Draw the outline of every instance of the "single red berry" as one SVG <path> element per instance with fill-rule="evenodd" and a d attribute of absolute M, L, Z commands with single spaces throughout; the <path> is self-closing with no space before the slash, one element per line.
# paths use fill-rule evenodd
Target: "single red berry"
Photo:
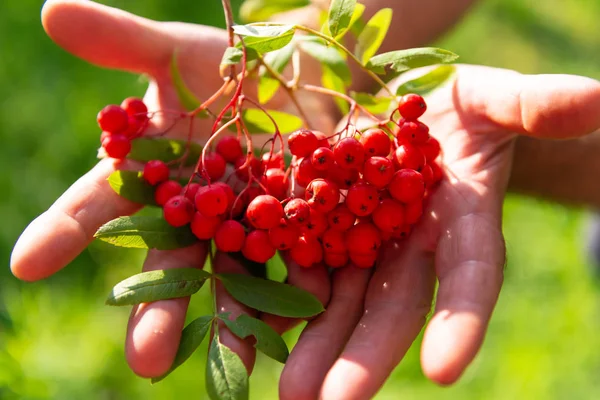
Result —
<path fill-rule="evenodd" d="M 305 187 L 313 180 L 322 177 L 324 171 L 319 171 L 314 168 L 311 161 L 311 157 L 306 157 L 301 159 L 295 169 L 295 180 L 300 186 Z"/>
<path fill-rule="evenodd" d="M 151 160 L 146 163 L 144 167 L 143 173 L 143 177 L 149 184 L 154 185 L 164 181 L 168 180 L 170 172 L 168 166 L 163 162 L 159 160 Z"/>
<path fill-rule="evenodd" d="M 395 165 L 397 169 L 401 169 L 405 168 L 412 169 L 418 171 L 425 165 L 425 157 L 416 146 L 408 143 L 404 143 L 399 146 L 396 150 L 393 160 Z"/>
<path fill-rule="evenodd" d="M 269 168 L 261 178 L 261 182 L 265 187 L 270 195 L 275 197 L 280 200 L 282 200 L 288 197 L 289 182 L 284 171 L 280 169 L 276 168 Z"/>
<path fill-rule="evenodd" d="M 122 134 L 128 138 L 131 139 L 135 138 L 139 134 L 142 127 L 142 122 L 141 122 L 133 116 L 129 115 L 128 116 L 128 123 L 127 128 L 123 131 L 120 133 Z"/>
<path fill-rule="evenodd" d="M 251 186 L 247 188 L 246 188 L 242 195 L 245 203 L 248 204 L 252 202 L 255 198 L 261 195 L 265 194 L 261 187 L 257 186 Z"/>
<path fill-rule="evenodd" d="M 358 170 L 350 169 L 345 169 L 340 167 L 336 162 L 331 169 L 327 173 L 327 178 L 337 184 L 340 189 L 344 189 L 346 190 L 350 188 L 350 186 L 359 180 L 360 176 Z"/>
<path fill-rule="evenodd" d="M 212 239 L 215 235 L 218 228 L 221 223 L 221 219 L 216 216 L 206 216 L 199 212 L 196 212 L 193 217 L 191 224 L 191 228 L 192 232 L 198 239 L 203 240 L 207 240 Z"/>
<path fill-rule="evenodd" d="M 377 258 L 377 253 L 372 254 L 350 253 L 349 256 L 350 260 L 356 267 L 363 268 L 372 268 L 376 262 Z"/>
<path fill-rule="evenodd" d="M 444 176 L 444 172 L 442 166 L 437 162 L 433 162 L 429 165 L 432 169 L 433 181 L 434 185 L 442 180 Z"/>
<path fill-rule="evenodd" d="M 241 146 L 240 142 L 237 137 L 233 136 L 223 136 L 217 143 L 215 150 L 227 163 L 236 163 L 237 159 L 243 156 L 243 150 Z"/>
<path fill-rule="evenodd" d="M 288 223 L 283 219 L 276 227 L 270 228 L 268 232 L 270 241 L 273 246 L 279 250 L 288 250 L 292 248 L 298 241 L 300 237 L 300 231 L 298 227 L 294 225 Z"/>
<path fill-rule="evenodd" d="M 246 235 L 243 225 L 237 221 L 233 220 L 227 220 L 220 224 L 215 233 L 214 239 L 217 249 L 222 252 L 238 252 L 242 250 Z"/>
<path fill-rule="evenodd" d="M 379 189 L 381 189 L 387 186 L 391 180 L 395 172 L 394 165 L 390 159 L 382 157 L 377 156 L 368 158 L 365 162 L 363 173 L 364 180 Z"/>
<path fill-rule="evenodd" d="M 336 144 L 333 151 L 336 163 L 343 168 L 348 169 L 362 170 L 363 165 L 365 158 L 365 150 L 363 145 L 357 140 L 353 138 L 344 138 Z"/>
<path fill-rule="evenodd" d="M 351 254 L 369 254 L 376 253 L 381 245 L 382 241 L 380 232 L 374 225 L 368 222 L 362 222 L 355 225 L 347 231 L 346 240 L 347 247 L 350 251 Z"/>
<path fill-rule="evenodd" d="M 319 140 L 316 135 L 312 132 L 308 130 L 303 129 L 292 133 L 288 139 L 288 147 L 291 154 L 300 157 L 306 157 L 310 155 L 314 150 L 318 148 L 319 144 Z"/>
<path fill-rule="evenodd" d="M 419 121 L 408 121 L 404 120 L 406 121 L 401 122 L 399 131 L 397 136 L 399 143 L 410 143 L 416 145 L 420 145 L 426 143 L 429 138 L 429 128 L 424 124 Z"/>
<path fill-rule="evenodd" d="M 222 214 L 227 210 L 229 201 L 226 191 L 221 186 L 215 185 L 211 185 L 199 188 L 195 197 L 195 203 L 196 209 L 204 215 L 208 217 L 216 216 Z"/>
<path fill-rule="evenodd" d="M 411 226 L 407 224 L 404 224 L 404 225 L 400 227 L 396 230 L 393 232 L 392 237 L 398 239 L 404 239 L 408 237 L 410 235 L 411 231 Z"/>
<path fill-rule="evenodd" d="M 334 164 L 335 160 L 334 159 L 334 154 L 332 150 L 328 148 L 324 147 L 320 147 L 315 150 L 312 154 L 311 159 L 312 164 L 315 169 L 321 171 L 326 171 L 330 169 Z"/>
<path fill-rule="evenodd" d="M 324 253 L 324 261 L 326 265 L 332 268 L 339 268 L 348 264 L 349 258 L 347 253 L 330 253 L 326 251 Z"/>
<path fill-rule="evenodd" d="M 228 204 L 228 210 L 231 208 L 235 199 L 235 195 L 232 188 L 230 186 L 223 182 L 216 182 L 210 185 L 222 188 L 226 195 Z"/>
<path fill-rule="evenodd" d="M 432 167 L 428 164 L 426 164 L 421 170 L 420 172 L 422 175 L 424 182 L 426 188 L 428 188 L 434 184 L 434 179 Z"/>
<path fill-rule="evenodd" d="M 267 231 L 261 230 L 254 230 L 248 234 L 245 241 L 242 249 L 242 253 L 248 260 L 260 263 L 265 263 L 275 255 L 276 249 L 271 243 Z"/>
<path fill-rule="evenodd" d="M 323 257 L 323 250 L 320 244 L 316 238 L 309 236 L 302 236 L 290 251 L 290 258 L 301 267 L 308 268 L 321 261 Z"/>
<path fill-rule="evenodd" d="M 293 225 L 299 226 L 309 223 L 311 213 L 309 204 L 305 201 L 298 198 L 296 198 L 289 201 L 284 208 L 284 213 L 287 220 Z"/>
<path fill-rule="evenodd" d="M 128 121 L 128 115 L 126 111 L 122 108 L 116 105 L 106 105 L 97 115 L 97 120 L 98 124 L 103 131 L 109 132 L 113 134 L 121 133 L 127 129 Z"/>
<path fill-rule="evenodd" d="M 360 217 L 370 215 L 377 207 L 379 203 L 379 196 L 376 187 L 367 183 L 361 182 L 352 185 L 348 191 L 346 197 L 346 205 L 351 212 Z"/>
<path fill-rule="evenodd" d="M 236 160 L 234 164 L 236 176 L 243 182 L 249 182 L 249 172 L 251 169 L 253 177 L 259 178 L 262 174 L 262 164 L 260 160 L 251 155 L 250 161 L 246 164 L 247 156 L 245 155 Z"/>
<path fill-rule="evenodd" d="M 123 135 L 119 134 L 112 134 L 103 139 L 102 145 L 107 155 L 112 158 L 119 159 L 124 159 L 128 155 L 131 150 L 131 143 L 129 139 Z"/>
<path fill-rule="evenodd" d="M 405 209 L 405 220 L 407 224 L 411 225 L 417 223 L 423 214 L 423 202 L 420 200 L 416 200 L 416 201 L 406 204 Z"/>
<path fill-rule="evenodd" d="M 171 225 L 175 227 L 181 227 L 191 222 L 193 218 L 195 210 L 191 201 L 183 195 L 177 195 L 168 200 L 163 207 L 163 215 L 165 220 Z"/>
<path fill-rule="evenodd" d="M 354 224 L 356 220 L 356 215 L 350 211 L 345 203 L 341 203 L 336 206 L 336 208 L 327 214 L 327 218 L 329 226 L 332 229 L 343 231 L 350 229 Z"/>
<path fill-rule="evenodd" d="M 167 202 L 167 201 L 173 197 L 180 195 L 182 191 L 182 186 L 178 182 L 173 180 L 169 180 L 161 183 L 157 186 L 154 195 L 156 203 L 160 206 L 164 206 Z"/>
<path fill-rule="evenodd" d="M 360 141 L 363 145 L 367 156 L 370 157 L 375 156 L 386 157 L 389 155 L 391 147 L 391 141 L 389 137 L 383 130 L 376 128 L 371 128 L 364 132 L 363 133 L 360 138 Z"/>
<path fill-rule="evenodd" d="M 330 145 L 327 136 L 323 132 L 317 131 L 313 131 L 313 132 L 319 141 L 318 144 L 318 148 L 330 148 Z"/>
<path fill-rule="evenodd" d="M 323 233 L 322 240 L 324 251 L 327 253 L 346 253 L 348 249 L 345 238 L 345 232 L 331 228 Z"/>
<path fill-rule="evenodd" d="M 243 215 L 244 212 L 247 205 L 247 204 L 244 199 L 243 196 L 237 196 L 239 197 L 235 198 L 231 204 L 230 209 L 227 211 L 232 218 L 237 218 Z"/>
<path fill-rule="evenodd" d="M 148 119 L 147 114 L 148 110 L 145 104 L 142 99 L 134 97 L 129 97 L 124 100 L 121 104 L 121 108 L 125 110 L 127 114 L 137 119 L 138 121 L 143 122 Z"/>
<path fill-rule="evenodd" d="M 384 232 L 392 233 L 401 227 L 405 221 L 405 211 L 403 205 L 392 199 L 383 199 L 372 215 L 373 222 L 377 228 Z"/>
<path fill-rule="evenodd" d="M 403 203 L 410 203 L 422 199 L 425 191 L 424 181 L 422 175 L 418 172 L 411 169 L 401 169 L 395 173 L 388 187 L 388 191 L 393 198 Z"/>
<path fill-rule="evenodd" d="M 250 202 L 246 211 L 246 217 L 253 226 L 259 229 L 269 229 L 278 225 L 284 214 L 282 205 L 280 203 L 275 197 L 268 195 L 260 195 Z"/>
<path fill-rule="evenodd" d="M 200 184 L 192 182 L 187 185 L 183 187 L 182 192 L 186 198 L 187 197 L 194 205 L 195 201 L 195 197 L 198 191 L 201 186 Z"/>
<path fill-rule="evenodd" d="M 398 110 L 403 117 L 408 120 L 415 120 L 424 114 L 427 108 L 426 104 L 424 100 L 420 95 L 414 94 L 407 94 L 401 98 L 399 103 Z"/>
<path fill-rule="evenodd" d="M 226 169 L 226 161 L 222 156 L 217 153 L 207 153 L 204 158 L 204 161 L 200 167 L 200 171 L 205 170 L 209 177 L 211 181 L 216 181 L 223 177 L 225 173 Z"/>
<path fill-rule="evenodd" d="M 323 213 L 327 213 L 333 210 L 338 205 L 340 196 L 339 189 L 336 184 L 329 180 L 321 179 L 315 179 L 309 183 L 306 189 L 305 198 L 310 206 L 314 208 L 314 209 Z"/>
<path fill-rule="evenodd" d="M 441 150 L 439 141 L 433 137 L 431 135 L 428 140 L 424 143 L 418 146 L 421 152 L 422 152 L 426 159 L 428 163 L 432 163 L 439 155 Z"/>
<path fill-rule="evenodd" d="M 314 208 L 310 208 L 310 215 L 309 222 L 301 227 L 302 234 L 306 236 L 310 236 L 314 238 L 320 238 L 325 231 L 327 230 L 328 226 L 327 220 L 325 214 L 315 210 Z"/>
<path fill-rule="evenodd" d="M 262 154 L 261 161 L 263 170 L 271 169 L 272 168 L 281 169 L 281 170 L 285 169 L 285 164 L 283 156 L 280 152 L 275 152 L 271 153 L 270 151 Z"/>

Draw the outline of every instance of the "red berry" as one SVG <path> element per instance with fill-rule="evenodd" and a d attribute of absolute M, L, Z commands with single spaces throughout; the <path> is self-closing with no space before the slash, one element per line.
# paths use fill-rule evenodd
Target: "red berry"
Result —
<path fill-rule="evenodd" d="M 215 183 L 211 185 L 214 186 L 222 188 L 226 195 L 228 204 L 228 210 L 231 208 L 235 199 L 235 195 L 232 188 L 230 186 L 223 182 L 215 182 Z"/>
<path fill-rule="evenodd" d="M 292 133 L 288 139 L 288 145 L 290 153 L 298 157 L 306 157 L 310 155 L 314 150 L 318 148 L 319 144 L 319 140 L 316 135 L 312 132 L 308 130 L 303 129 Z"/>
<path fill-rule="evenodd" d="M 366 222 L 362 222 L 349 229 L 346 235 L 346 241 L 347 247 L 350 251 L 351 254 L 369 254 L 376 253 L 380 246 L 382 241 L 380 232 L 373 224 Z"/>
<path fill-rule="evenodd" d="M 121 133 L 127 129 L 128 121 L 128 115 L 126 111 L 122 108 L 116 105 L 106 105 L 97 115 L 97 120 L 98 124 L 103 131 L 109 132 L 113 134 Z"/>
<path fill-rule="evenodd" d="M 107 137 L 111 136 L 111 133 L 106 131 L 104 131 L 101 133 L 100 140 L 101 145 L 102 143 Z"/>
<path fill-rule="evenodd" d="M 265 194 L 261 187 L 257 186 L 249 186 L 243 193 L 243 198 L 245 203 L 248 204 L 252 202 L 255 198 L 261 195 Z"/>
<path fill-rule="evenodd" d="M 300 225 L 304 225 L 308 223 L 310 219 L 310 206 L 306 201 L 296 198 L 289 201 L 286 205 L 284 209 L 284 213 L 286 218 L 291 224 L 299 226 Z"/>
<path fill-rule="evenodd" d="M 314 208 L 314 209 L 323 213 L 327 213 L 333 210 L 339 202 L 340 195 L 338 186 L 331 181 L 323 179 L 315 179 L 306 187 L 305 198 L 310 206 Z"/>
<path fill-rule="evenodd" d="M 179 195 L 172 197 L 167 201 L 163 207 L 163 214 L 166 221 L 171 225 L 175 227 L 183 226 L 191 222 L 195 212 L 193 204 L 189 199 L 182 195 Z"/>
<path fill-rule="evenodd" d="M 328 148 L 320 147 L 315 150 L 312 154 L 311 159 L 312 164 L 315 169 L 321 171 L 326 171 L 330 169 L 334 164 L 334 156 L 333 151 Z"/>
<path fill-rule="evenodd" d="M 410 234 L 411 230 L 411 226 L 407 224 L 404 224 L 404 225 L 400 227 L 395 231 L 393 232 L 392 237 L 396 238 L 397 239 L 403 239 L 407 238 Z"/>
<path fill-rule="evenodd" d="M 388 191 L 393 198 L 403 203 L 410 203 L 423 198 L 425 187 L 423 177 L 419 172 L 409 169 L 401 169 L 395 173 L 388 187 Z"/>
<path fill-rule="evenodd" d="M 244 182 L 249 182 L 249 172 L 251 169 L 253 177 L 259 178 L 262 174 L 262 165 L 261 161 L 253 156 L 250 156 L 251 158 L 247 165 L 246 162 L 247 156 L 244 155 L 236 160 L 234 164 L 236 176 Z"/>
<path fill-rule="evenodd" d="M 246 211 L 246 216 L 249 222 L 255 227 L 259 229 L 269 229 L 278 225 L 284 214 L 282 205 L 280 203 L 275 197 L 268 195 L 260 195 L 250 202 Z"/>
<path fill-rule="evenodd" d="M 217 153 L 207 153 L 204 158 L 204 161 L 200 167 L 200 171 L 205 170 L 209 177 L 211 181 L 216 181 L 223 177 L 225 173 L 226 169 L 226 164 L 225 160 L 222 156 Z"/>
<path fill-rule="evenodd" d="M 406 142 L 417 145 L 424 144 L 429 138 L 429 128 L 424 124 L 419 121 L 405 121 L 401 123 L 400 128 L 398 134 L 398 139 L 399 143 L 406 143 Z"/>
<path fill-rule="evenodd" d="M 324 251 L 327 253 L 346 253 L 348 249 L 345 239 L 345 233 L 342 231 L 333 229 L 329 229 L 323 233 L 322 240 Z"/>
<path fill-rule="evenodd" d="M 366 131 L 360 136 L 360 141 L 363 145 L 365 150 L 368 157 L 375 156 L 387 157 L 389 155 L 391 147 L 391 141 L 389 137 L 383 130 L 376 128 L 371 128 Z"/>
<path fill-rule="evenodd" d="M 377 253 L 370 254 L 350 253 L 349 257 L 351 261 L 356 267 L 363 268 L 369 268 L 373 267 L 376 261 L 377 257 Z"/>
<path fill-rule="evenodd" d="M 141 122 L 133 116 L 129 115 L 128 118 L 128 124 L 126 129 L 122 132 L 120 133 L 122 134 L 128 138 L 131 139 L 135 138 L 139 134 L 142 127 L 142 122 Z"/>
<path fill-rule="evenodd" d="M 146 163 L 144 167 L 143 173 L 143 177 L 149 184 L 154 185 L 164 181 L 168 180 L 170 172 L 168 166 L 163 162 L 159 160 L 151 160 Z"/>
<path fill-rule="evenodd" d="M 294 225 L 287 223 L 284 219 L 278 225 L 272 228 L 268 231 L 270 241 L 273 246 L 279 250 L 289 250 L 297 243 L 300 236 L 300 231 L 298 227 Z"/>
<path fill-rule="evenodd" d="M 364 180 L 379 189 L 381 189 L 387 186 L 391 180 L 395 172 L 394 166 L 391 160 L 383 157 L 375 156 L 367 159 L 364 166 L 363 175 Z"/>
<path fill-rule="evenodd" d="M 131 143 L 129 139 L 123 135 L 119 134 L 112 134 L 103 139 L 102 145 L 107 155 L 112 158 L 119 159 L 124 159 L 131 150 Z"/>
<path fill-rule="evenodd" d="M 436 162 L 433 162 L 429 165 L 432 169 L 433 180 L 434 184 L 435 184 L 442 180 L 444 176 L 444 172 L 443 169 L 440 164 Z"/>
<path fill-rule="evenodd" d="M 431 135 L 428 140 L 424 143 L 418 146 L 421 152 L 422 152 L 426 159 L 428 163 L 432 163 L 439 155 L 441 150 L 439 141 L 433 137 Z"/>
<path fill-rule="evenodd" d="M 215 235 L 218 228 L 221 223 L 221 219 L 216 216 L 208 217 L 199 212 L 196 212 L 193 217 L 191 224 L 191 229 L 193 233 L 198 239 L 203 240 L 207 240 L 212 239 Z"/>
<path fill-rule="evenodd" d="M 300 186 L 305 187 L 313 180 L 321 177 L 322 172 L 315 169 L 312 164 L 310 156 L 305 158 L 301 159 L 295 169 L 295 180 Z"/>
<path fill-rule="evenodd" d="M 405 219 L 406 223 L 411 225 L 417 223 L 421 217 L 423 213 L 423 203 L 420 199 L 410 203 L 405 206 Z"/>
<path fill-rule="evenodd" d="M 167 201 L 173 197 L 180 195 L 182 190 L 182 186 L 178 182 L 173 180 L 169 180 L 161 183 L 157 186 L 154 195 L 156 203 L 160 206 L 164 206 L 167 202 Z"/>
<path fill-rule="evenodd" d="M 360 176 L 358 170 L 350 169 L 345 169 L 340 167 L 336 162 L 333 167 L 329 170 L 327 174 L 327 178 L 337 184 L 340 189 L 349 189 L 353 184 L 359 180 Z"/>
<path fill-rule="evenodd" d="M 394 162 L 398 170 L 405 168 L 412 169 L 418 171 L 425 165 L 425 157 L 416 146 L 408 143 L 403 143 L 396 149 L 394 157 Z"/>
<path fill-rule="evenodd" d="M 342 168 L 349 169 L 361 170 L 365 159 L 365 150 L 362 144 L 357 140 L 353 138 L 344 138 L 337 143 L 333 150 L 336 163 L 342 167 Z"/>
<path fill-rule="evenodd" d="M 215 185 L 211 185 L 199 188 L 195 197 L 195 201 L 196 209 L 204 215 L 208 217 L 216 216 L 224 213 L 228 209 L 229 200 L 226 191 L 221 186 Z"/>
<path fill-rule="evenodd" d="M 404 207 L 393 199 L 383 199 L 372 215 L 373 222 L 377 228 L 384 232 L 392 233 L 401 227 L 405 221 L 405 212 Z"/>
<path fill-rule="evenodd" d="M 195 197 L 198 191 L 201 186 L 200 184 L 192 182 L 187 185 L 183 187 L 182 192 L 192 203 L 195 203 Z"/>
<path fill-rule="evenodd" d="M 309 222 L 305 225 L 301 227 L 301 232 L 306 236 L 310 236 L 316 238 L 320 238 L 327 229 L 328 225 L 327 220 L 325 214 L 317 211 L 313 208 L 310 208 L 310 215 Z"/>
<path fill-rule="evenodd" d="M 434 184 L 434 179 L 432 167 L 430 165 L 426 164 L 421 170 L 420 172 L 422 175 L 424 182 L 426 188 L 428 188 Z"/>
<path fill-rule="evenodd" d="M 288 197 L 289 182 L 284 171 L 280 169 L 276 168 L 269 168 L 261 178 L 261 182 L 266 188 L 269 194 L 275 197 L 280 200 L 282 200 Z"/>
<path fill-rule="evenodd" d="M 377 207 L 379 203 L 379 196 L 376 187 L 367 183 L 360 182 L 353 185 L 348 191 L 346 197 L 346 204 L 349 210 L 358 216 L 366 216 L 372 213 Z"/>
<path fill-rule="evenodd" d="M 283 170 L 285 168 L 285 164 L 284 159 L 280 152 L 267 152 L 262 155 L 261 160 L 263 170 L 274 168 Z"/>
<path fill-rule="evenodd" d="M 276 249 L 271 243 L 267 231 L 261 230 L 256 230 L 249 233 L 247 236 L 242 249 L 242 253 L 248 260 L 260 263 L 265 263 L 275 255 Z"/>
<path fill-rule="evenodd" d="M 233 136 L 223 136 L 217 143 L 215 150 L 226 162 L 231 163 L 235 163 L 237 159 L 243 156 L 243 151 L 240 142 L 237 137 Z"/>
<path fill-rule="evenodd" d="M 143 122 L 148 118 L 147 115 L 148 110 L 145 104 L 142 99 L 134 97 L 129 97 L 124 100 L 121 104 L 121 108 L 125 110 L 128 115 L 133 117 L 137 119 L 138 121 Z"/>
<path fill-rule="evenodd" d="M 326 251 L 324 253 L 324 261 L 326 265 L 333 268 L 337 268 L 345 266 L 348 262 L 349 258 L 347 253 L 330 253 Z"/>
<path fill-rule="evenodd" d="M 318 148 L 330 148 L 329 142 L 327 136 L 323 132 L 317 131 L 313 131 L 313 132 L 319 141 L 318 146 Z"/>
<path fill-rule="evenodd" d="M 345 231 L 351 228 L 354 224 L 356 220 L 356 215 L 351 212 L 348 208 L 345 203 L 339 203 L 336 208 L 327 214 L 328 223 L 330 228 L 336 230 Z"/>
<path fill-rule="evenodd" d="M 424 114 L 427 108 L 426 104 L 424 100 L 420 95 L 414 94 L 407 94 L 402 97 L 399 103 L 398 110 L 402 116 L 408 120 L 415 120 Z"/>
<path fill-rule="evenodd" d="M 242 250 L 245 238 L 246 237 L 243 225 L 237 221 L 233 220 L 227 220 L 220 224 L 215 233 L 214 240 L 215 238 L 215 244 L 218 250 L 222 252 L 238 252 Z"/>
<path fill-rule="evenodd" d="M 291 250 L 290 253 L 290 258 L 301 267 L 308 268 L 321 261 L 323 257 L 323 250 L 316 238 L 309 236 L 302 236 Z"/>

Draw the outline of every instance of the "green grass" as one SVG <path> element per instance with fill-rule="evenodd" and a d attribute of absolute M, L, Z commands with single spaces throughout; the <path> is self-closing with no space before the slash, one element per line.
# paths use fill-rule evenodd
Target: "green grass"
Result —
<path fill-rule="evenodd" d="M 379 394 L 378 399 L 506 399 L 514 398 L 573 399 L 600 398 L 600 329 L 598 284 L 581 254 L 582 227 L 587 217 L 582 211 L 511 195 L 505 203 L 505 230 L 509 260 L 504 288 L 482 351 L 459 384 L 451 388 L 440 388 L 425 380 L 419 366 L 419 344 L 418 340 Z M 16 281 L 6 267 L 0 271 L 0 399 L 172 399 L 192 395 L 196 398 L 206 398 L 203 387 L 205 346 L 168 379 L 153 386 L 129 372 L 122 352 L 128 309 L 105 307 L 103 301 L 113 284 L 140 269 L 142 252 L 117 250 L 102 243 L 95 243 L 66 269 L 47 281 L 29 284 Z M 48 207 L 76 178 L 92 166 L 99 134 L 93 119 L 101 106 L 145 91 L 144 83 L 131 74 L 97 69 L 69 55 L 46 38 L 38 20 L 40 1 L 23 0 L 0 12 L 0 139 L 0 187 L 4 188 L 0 203 L 0 256 L 7 267 L 12 246 L 28 222 Z M 461 61 L 515 69 L 529 73 L 574 73 L 600 78 L 600 42 L 596 21 L 600 3 L 584 0 L 561 2 L 526 2 L 519 0 L 484 0 L 439 45 L 462 55 Z M 197 2 L 148 0 L 135 2 L 115 1 L 106 2 L 151 18 L 220 24 L 221 14 L 218 0 Z M 254 399 L 276 399 L 280 365 L 261 356 L 250 389 Z M 210 311 L 206 287 L 191 301 L 191 318 Z M 291 345 L 298 334 L 297 330 L 286 336 Z"/>

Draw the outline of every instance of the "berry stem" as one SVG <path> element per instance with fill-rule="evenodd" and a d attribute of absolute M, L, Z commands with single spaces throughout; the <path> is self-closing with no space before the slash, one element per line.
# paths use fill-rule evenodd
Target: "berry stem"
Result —
<path fill-rule="evenodd" d="M 319 93 L 331 96 L 340 98 L 346 101 L 350 104 L 350 108 L 357 108 L 366 115 L 366 116 L 375 121 L 379 124 L 382 121 L 374 115 L 364 107 L 359 104 L 353 99 L 349 96 L 345 94 L 319 86 L 308 84 L 303 84 L 298 86 L 298 89 Z"/>

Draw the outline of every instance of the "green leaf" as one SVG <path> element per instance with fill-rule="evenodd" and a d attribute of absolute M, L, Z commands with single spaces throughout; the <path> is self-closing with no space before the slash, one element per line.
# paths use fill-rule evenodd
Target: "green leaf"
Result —
<path fill-rule="evenodd" d="M 209 351 L 206 370 L 206 387 L 209 397 L 213 400 L 247 400 L 249 396 L 248 377 L 245 367 L 239 356 L 232 351 L 220 342 L 216 336 L 212 342 Z"/>
<path fill-rule="evenodd" d="M 269 357 L 284 364 L 289 356 L 289 351 L 285 342 L 280 335 L 268 325 L 259 319 L 253 318 L 245 314 L 240 314 L 235 321 L 230 320 L 227 315 L 220 317 L 232 333 L 243 339 L 249 336 L 254 336 L 256 339 L 255 347 Z"/>
<path fill-rule="evenodd" d="M 343 30 L 349 27 L 356 5 L 356 0 L 332 0 L 330 6 L 328 17 L 328 25 L 331 36 L 335 37 Z"/>
<path fill-rule="evenodd" d="M 178 140 L 163 138 L 155 138 L 151 139 L 143 138 L 132 140 L 132 149 L 127 158 L 137 161 L 144 162 L 152 160 L 160 160 L 164 162 L 169 162 L 178 159 L 183 156 L 187 146 L 187 142 L 183 140 Z M 192 141 L 189 145 L 189 153 L 185 163 L 186 166 L 195 165 L 202 152 L 202 146 Z"/>
<path fill-rule="evenodd" d="M 344 58 L 336 48 L 323 44 L 320 40 L 314 37 L 308 37 L 307 39 L 300 42 L 301 49 L 319 61 L 323 67 L 327 67 L 347 85 L 351 84 L 351 76 L 347 61 Z"/>
<path fill-rule="evenodd" d="M 247 128 L 250 133 L 275 133 L 275 128 L 272 122 L 262 110 L 254 108 L 243 109 L 242 116 Z M 267 110 L 269 114 L 273 117 L 277 124 L 282 135 L 284 134 L 290 133 L 298 129 L 302 126 L 302 120 L 298 117 L 294 115 L 279 111 Z"/>
<path fill-rule="evenodd" d="M 178 52 L 174 50 L 170 65 L 171 80 L 174 86 L 179 100 L 181 104 L 186 110 L 190 111 L 195 109 L 200 106 L 201 103 L 186 85 L 180 73 L 178 66 L 177 60 L 177 56 Z"/>
<path fill-rule="evenodd" d="M 210 327 L 214 317 L 211 315 L 197 318 L 191 322 L 183 329 L 177 352 L 173 363 L 167 372 L 159 377 L 153 378 L 151 380 L 152 384 L 158 382 L 165 378 L 188 359 L 195 351 L 203 341 Z"/>
<path fill-rule="evenodd" d="M 410 93 L 415 93 L 421 95 L 425 95 L 444 83 L 454 74 L 456 68 L 452 65 L 441 65 L 430 71 L 418 78 L 406 82 L 399 86 L 396 92 L 397 95 L 404 95 Z"/>
<path fill-rule="evenodd" d="M 216 276 L 221 280 L 227 291 L 230 294 L 237 300 L 246 305 L 257 310 L 286 317 L 294 317 L 298 318 L 314 316 L 324 311 L 323 306 L 315 296 L 299 288 L 286 284 L 239 274 L 220 274 Z"/>
<path fill-rule="evenodd" d="M 142 177 L 142 172 L 134 171 L 115 171 L 107 179 L 109 184 L 114 191 L 122 197 L 133 202 L 146 205 L 156 205 L 154 194 L 155 188 L 146 182 Z"/>
<path fill-rule="evenodd" d="M 363 4 L 357 3 L 353 16 L 350 22 L 349 28 L 342 33 L 345 34 L 348 30 L 352 32 L 357 38 L 364 28 L 365 24 L 361 18 L 365 10 L 365 6 Z M 340 34 L 335 39 L 341 39 Z"/>
<path fill-rule="evenodd" d="M 374 114 L 382 114 L 386 112 L 389 108 L 394 98 L 390 97 L 376 96 L 368 93 L 356 92 L 351 92 L 350 95 L 358 104 L 364 107 L 369 111 Z"/>
<path fill-rule="evenodd" d="M 387 33 L 392 20 L 392 9 L 388 8 L 385 8 L 378 11 L 367 23 L 358 37 L 355 52 L 356 57 L 361 60 L 362 64 L 366 64 L 377 52 L 383 41 Z"/>
<path fill-rule="evenodd" d="M 239 11 L 241 19 L 247 22 L 259 22 L 267 20 L 272 16 L 279 13 L 289 11 L 310 5 L 310 0 L 247 0 L 242 3 Z"/>
<path fill-rule="evenodd" d="M 258 100 L 260 104 L 264 104 L 268 102 L 275 94 L 280 86 L 279 81 L 275 79 L 268 76 L 260 76 L 258 84 Z"/>
<path fill-rule="evenodd" d="M 228 47 L 225 51 L 224 53 L 221 61 L 221 65 L 234 65 L 238 63 L 242 60 L 243 55 L 243 51 L 241 48 L 237 47 Z"/>
<path fill-rule="evenodd" d="M 261 104 L 267 103 L 275 94 L 280 86 L 279 81 L 272 77 L 264 66 L 259 71 L 258 99 Z M 294 50 L 294 46 L 288 45 L 279 50 L 266 54 L 263 61 L 272 69 L 278 73 L 282 73 L 289 62 Z"/>
<path fill-rule="evenodd" d="M 158 270 L 140 273 L 123 280 L 114 287 L 106 301 L 106 304 L 116 306 L 133 305 L 167 299 L 177 298 L 189 296 L 197 292 L 202 286 L 205 281 L 211 277 L 209 273 L 200 269 L 194 268 L 173 268 L 175 269 Z"/>
<path fill-rule="evenodd" d="M 113 220 L 100 227 L 93 237 L 120 247 L 167 250 L 187 247 L 197 242 L 198 240 L 191 231 L 189 226 L 186 226 L 177 228 L 170 225 L 162 217 L 134 216 L 129 217 L 121 217 Z"/>
<path fill-rule="evenodd" d="M 240 25 L 233 26 L 234 33 L 244 36 L 243 40 L 245 47 L 262 54 L 282 48 L 288 44 L 292 40 L 295 29 L 293 25 L 276 25 L 262 26 Z"/>
<path fill-rule="evenodd" d="M 341 29 L 335 37 L 336 41 L 340 41 L 343 37 L 349 30 L 353 30 L 355 26 L 359 21 L 365 10 L 365 5 L 358 3 L 355 6 L 348 28 Z M 321 31 L 324 34 L 328 36 L 332 36 L 329 30 L 329 26 L 327 20 L 327 12 L 321 13 L 321 22 L 322 26 Z"/>
<path fill-rule="evenodd" d="M 322 69 L 322 84 L 325 88 L 333 90 L 340 93 L 346 93 L 346 86 L 343 80 L 336 75 L 333 71 L 326 67 Z M 349 107 L 348 103 L 344 100 L 334 96 L 334 101 L 340 110 L 342 114 L 346 115 L 349 111 Z"/>
<path fill-rule="evenodd" d="M 392 70 L 398 72 L 402 72 L 414 68 L 426 66 L 441 63 L 448 63 L 456 60 L 459 56 L 447 50 L 436 48 L 415 48 L 412 49 L 393 51 L 374 56 L 368 62 L 366 67 L 375 72 L 381 74 L 385 73 L 385 67 L 390 65 Z"/>

